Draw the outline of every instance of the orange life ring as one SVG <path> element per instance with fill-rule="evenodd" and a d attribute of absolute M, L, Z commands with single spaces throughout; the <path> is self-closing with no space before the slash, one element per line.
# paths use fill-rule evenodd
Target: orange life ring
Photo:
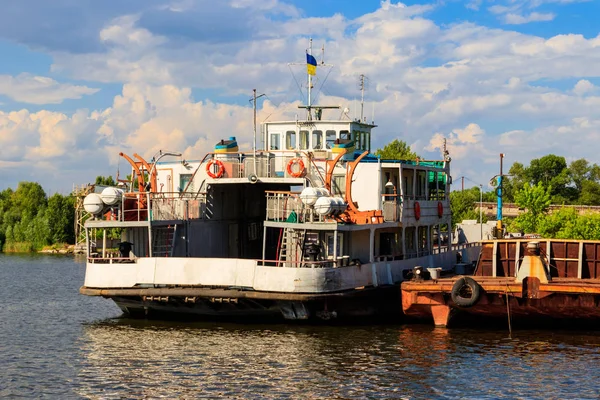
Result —
<path fill-rule="evenodd" d="M 291 176 L 297 178 L 303 176 L 306 172 L 304 163 L 302 159 L 302 158 L 297 157 L 290 160 L 287 165 L 287 173 Z M 292 167 L 295 165 L 299 166 L 297 171 L 293 171 Z"/>
<path fill-rule="evenodd" d="M 213 159 L 211 159 L 208 163 L 206 169 L 208 176 L 214 179 L 221 178 L 225 172 L 225 168 L 223 162 L 219 160 Z M 212 171 L 212 167 L 214 164 L 217 168 L 215 172 Z"/>
<path fill-rule="evenodd" d="M 421 215 L 420 203 L 415 201 L 414 205 L 414 209 L 415 219 L 418 220 L 419 220 Z"/>
<path fill-rule="evenodd" d="M 442 218 L 443 214 L 443 206 L 442 202 L 438 202 L 437 209 L 438 213 L 438 217 L 441 218 Z"/>

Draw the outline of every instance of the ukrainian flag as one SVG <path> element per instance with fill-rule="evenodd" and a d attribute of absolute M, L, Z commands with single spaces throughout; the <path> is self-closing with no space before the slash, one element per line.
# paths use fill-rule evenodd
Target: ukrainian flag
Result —
<path fill-rule="evenodd" d="M 315 58 L 311 55 L 307 53 L 306 55 L 307 57 L 307 73 L 310 75 L 316 75 L 317 62 Z"/>

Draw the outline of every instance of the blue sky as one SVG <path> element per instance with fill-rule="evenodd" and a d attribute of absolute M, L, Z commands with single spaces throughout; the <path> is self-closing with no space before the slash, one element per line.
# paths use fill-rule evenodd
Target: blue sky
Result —
<path fill-rule="evenodd" d="M 287 62 L 302 62 L 309 37 L 313 37 L 315 50 L 325 44 L 327 61 L 334 64 L 319 100 L 356 110 L 359 94 L 356 83 L 359 73 L 369 76 L 366 110 L 373 110 L 378 128 L 372 139 L 376 148 L 396 138 L 407 141 L 419 155 L 438 158 L 441 141 L 446 137 L 454 160 L 453 174 L 486 184 L 497 172 L 499 152 L 505 153 L 507 165 L 552 153 L 565 156 L 569 162 L 582 157 L 600 164 L 595 148 L 600 138 L 600 34 L 595 16 L 600 15 L 600 1 L 559 0 L 453 0 L 409 1 L 267 0 L 260 2 L 249 0 L 142 0 L 116 1 L 26 0 L 9 4 L 0 15 L 0 188 L 15 187 L 20 180 L 40 181 L 48 192 L 70 192 L 72 185 L 93 181 L 97 175 L 114 175 L 127 169 L 118 152 L 137 153 L 149 158 L 160 149 L 181 151 L 186 159 L 200 159 L 220 139 L 233 133 L 242 139 L 242 146 L 250 146 L 252 122 L 249 98 L 254 87 L 268 96 L 260 103 L 259 120 L 292 117 L 301 98 L 294 78 L 303 83 L 302 69 L 289 71 Z M 319 86 L 327 72 L 319 68 Z"/>

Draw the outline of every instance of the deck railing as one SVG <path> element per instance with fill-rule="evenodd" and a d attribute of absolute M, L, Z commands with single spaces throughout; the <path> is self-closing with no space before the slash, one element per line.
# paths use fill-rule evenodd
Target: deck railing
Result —
<path fill-rule="evenodd" d="M 299 197 L 300 193 L 296 192 L 282 191 L 266 191 L 267 207 L 267 220 L 279 222 L 299 222 L 303 223 L 310 222 L 327 222 L 332 220 L 331 217 L 324 216 L 316 213 L 313 207 L 306 206 Z"/>

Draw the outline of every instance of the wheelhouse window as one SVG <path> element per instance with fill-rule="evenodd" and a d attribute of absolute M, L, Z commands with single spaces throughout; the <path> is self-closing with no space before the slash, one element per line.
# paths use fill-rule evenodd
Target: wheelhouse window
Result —
<path fill-rule="evenodd" d="M 272 150 L 279 150 L 281 149 L 280 144 L 280 134 L 278 133 L 272 133 L 270 136 L 270 142 L 269 149 Z"/>
<path fill-rule="evenodd" d="M 295 149 L 296 147 L 296 132 L 294 131 L 287 131 L 286 134 L 286 149 L 291 150 Z"/>
<path fill-rule="evenodd" d="M 340 139 L 346 140 L 350 140 L 351 138 L 351 134 L 350 132 L 346 130 L 342 130 L 341 132 L 340 130 Z"/>
<path fill-rule="evenodd" d="M 320 130 L 314 130 L 312 133 L 312 148 L 315 149 L 322 149 L 322 142 L 323 132 Z"/>
<path fill-rule="evenodd" d="M 334 130 L 327 130 L 326 133 L 326 147 L 327 149 L 331 149 L 336 139 L 336 131 Z"/>
<path fill-rule="evenodd" d="M 300 133 L 300 149 L 305 150 L 309 148 L 309 131 L 305 130 L 301 130 Z"/>

